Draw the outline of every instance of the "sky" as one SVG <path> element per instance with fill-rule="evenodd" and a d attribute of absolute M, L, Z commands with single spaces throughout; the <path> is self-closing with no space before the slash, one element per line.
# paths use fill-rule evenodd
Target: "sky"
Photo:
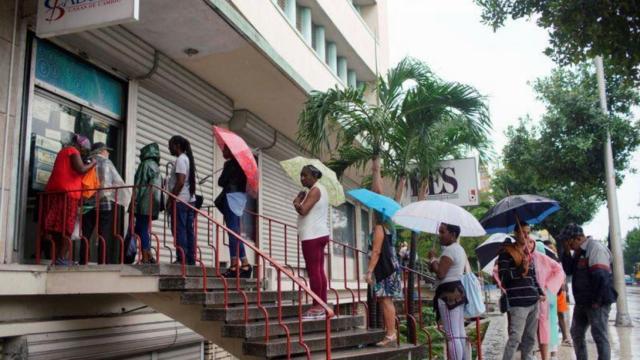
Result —
<path fill-rule="evenodd" d="M 392 65 L 408 55 L 425 61 L 435 73 L 445 80 L 461 82 L 473 86 L 487 97 L 493 124 L 493 139 L 498 155 L 506 142 L 504 131 L 511 125 L 517 125 L 518 119 L 528 115 L 536 121 L 544 112 L 544 105 L 537 100 L 530 84 L 536 79 L 549 74 L 554 64 L 543 52 L 548 42 L 547 33 L 532 21 L 521 20 L 509 22 L 495 33 L 491 27 L 480 23 L 481 9 L 470 0 L 388 0 L 390 57 Z M 632 174 L 628 171 L 624 184 L 617 190 L 622 237 L 640 222 L 628 216 L 640 216 L 640 174 Z M 608 231 L 608 220 L 607 209 L 604 204 L 591 222 L 585 225 L 585 232 L 599 238 L 606 238 Z M 640 151 L 635 152 L 631 167 L 640 168 Z"/>

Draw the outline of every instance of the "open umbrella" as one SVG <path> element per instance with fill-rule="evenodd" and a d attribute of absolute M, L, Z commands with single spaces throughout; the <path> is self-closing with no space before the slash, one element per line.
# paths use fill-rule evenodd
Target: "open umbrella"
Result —
<path fill-rule="evenodd" d="M 488 233 L 508 233 L 513 231 L 518 221 L 527 223 L 531 225 L 539 223 L 552 213 L 560 209 L 560 207 L 557 201 L 536 195 L 513 195 L 503 199 L 487 212 L 480 222 Z"/>
<path fill-rule="evenodd" d="M 213 126 L 213 133 L 217 143 L 222 151 L 226 145 L 242 169 L 247 179 L 247 192 L 253 196 L 257 195 L 259 184 L 259 173 L 257 164 L 255 158 L 251 149 L 241 137 L 230 130 L 217 126 Z"/>
<path fill-rule="evenodd" d="M 425 232 L 434 234 L 438 234 L 438 228 L 441 223 L 445 223 L 459 226 L 461 230 L 460 236 L 469 237 L 481 236 L 486 234 L 484 229 L 473 215 L 461 207 L 450 203 L 434 200 L 426 200 L 415 202 L 403 208 L 396 212 L 392 219 L 397 224 L 412 230 Z"/>
<path fill-rule="evenodd" d="M 501 233 L 492 234 L 492 235 L 475 249 L 476 254 L 482 271 L 488 274 L 492 274 L 493 268 L 499 251 L 505 243 L 515 243 L 515 239 L 507 234 Z M 559 256 L 550 248 L 544 245 L 540 242 L 536 242 L 537 250 L 540 251 L 544 250 L 544 254 L 557 261 Z"/>
<path fill-rule="evenodd" d="M 296 184 L 300 184 L 300 173 L 303 167 L 307 165 L 312 165 L 322 172 L 322 177 L 318 180 L 320 184 L 324 186 L 327 191 L 329 199 L 329 203 L 333 206 L 338 206 L 345 202 L 345 197 L 343 188 L 336 176 L 335 172 L 327 167 L 318 159 L 311 159 L 299 156 L 291 159 L 280 162 L 280 165 Z"/>
<path fill-rule="evenodd" d="M 347 194 L 365 206 L 375 210 L 387 217 L 390 218 L 402 207 L 396 201 L 386 196 L 374 192 L 367 189 L 355 189 L 347 192 Z"/>
<path fill-rule="evenodd" d="M 476 254 L 481 268 L 489 267 L 488 264 L 492 263 L 496 258 L 501 247 L 506 243 L 514 243 L 515 239 L 508 235 L 503 233 L 497 233 L 492 235 L 475 249 Z M 491 271 L 492 267 L 488 270 Z"/>

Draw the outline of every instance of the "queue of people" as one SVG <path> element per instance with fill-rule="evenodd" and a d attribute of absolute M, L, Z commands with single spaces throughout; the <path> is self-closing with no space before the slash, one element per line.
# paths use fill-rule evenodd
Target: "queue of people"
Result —
<path fill-rule="evenodd" d="M 176 254 L 176 263 L 195 264 L 194 207 L 200 207 L 196 194 L 197 172 L 190 141 L 180 135 L 173 136 L 168 143 L 168 150 L 175 158 L 166 188 L 170 195 L 165 204 L 161 197 L 160 148 L 155 142 L 147 145 L 140 150 L 140 162 L 135 175 L 135 206 L 130 208 L 131 190 L 122 188 L 125 184 L 109 157 L 110 149 L 103 143 L 91 144 L 86 137 L 75 135 L 70 143 L 59 152 L 45 190 L 53 193 L 46 197 L 43 227 L 55 243 L 55 264 L 68 265 L 68 241 L 81 218 L 83 239 L 80 250 L 82 264 L 86 262 L 86 245 L 95 231 L 101 240 L 98 253 L 106 253 L 105 259 L 98 258 L 98 262 L 118 262 L 113 239 L 113 223 L 120 207 L 134 211 L 133 227 L 128 230 L 140 238 L 142 263 L 151 264 L 156 262 L 151 252 L 150 230 L 152 221 L 165 209 L 170 218 L 171 230 L 180 249 Z M 523 359 L 531 359 L 537 342 L 542 359 L 556 360 L 560 344 L 574 347 L 577 360 L 587 360 L 585 334 L 589 326 L 597 346 L 599 359 L 606 360 L 610 357 L 607 322 L 611 306 L 617 296 L 612 284 L 611 253 L 603 244 L 585 236 L 581 228 L 574 224 L 567 225 L 559 237 L 564 247 L 561 257 L 555 257 L 547 251 L 552 244 L 537 243 L 529 237 L 530 226 L 519 220 L 512 237 L 507 237 L 497 255 L 494 276 L 503 293 L 501 305 L 509 320 L 508 337 L 502 359 L 511 360 L 520 352 Z M 461 234 L 460 225 L 441 222 L 437 231 L 442 251 L 439 257 L 433 250 L 429 252 L 429 268 L 437 277 L 433 309 L 445 332 L 449 359 L 462 360 L 470 356 L 464 324 L 468 297 L 462 280 L 465 273 L 471 271 L 467 255 L 458 241 Z M 328 223 L 330 205 L 327 190 L 319 181 L 324 174 L 313 165 L 305 165 L 300 172 L 300 181 L 304 188 L 293 200 L 293 207 L 298 215 L 298 231 L 310 287 L 322 302 L 326 303 L 328 283 L 324 263 L 325 249 L 332 236 Z M 403 244 L 397 257 L 395 226 L 387 215 L 374 210 L 374 227 L 371 235 L 370 256 L 365 279 L 373 288 L 381 308 L 386 334 L 379 347 L 395 346 L 398 335 L 395 328 L 396 313 L 393 301 L 402 298 L 402 268 L 409 257 L 408 246 Z M 247 176 L 229 148 L 225 145 L 222 150 L 225 161 L 218 183 L 222 190 L 213 203 L 220 211 L 229 230 L 230 265 L 223 276 L 249 278 L 252 272 L 243 241 L 238 240 L 241 219 L 247 200 Z M 572 277 L 575 305 L 569 339 L 565 317 L 568 310 L 565 275 Z M 323 319 L 326 311 L 315 299 L 313 305 L 303 316 L 304 320 Z M 87 194 L 81 191 L 85 177 L 91 173 L 101 188 L 81 201 Z"/>

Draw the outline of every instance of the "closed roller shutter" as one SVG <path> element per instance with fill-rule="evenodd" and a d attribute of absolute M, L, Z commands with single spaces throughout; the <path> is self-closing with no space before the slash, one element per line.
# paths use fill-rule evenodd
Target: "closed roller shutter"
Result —
<path fill-rule="evenodd" d="M 86 330 L 72 331 L 27 335 L 28 353 L 28 358 L 33 360 L 64 359 L 95 359 L 120 358 L 153 351 L 161 351 L 176 346 L 191 345 L 202 341 L 201 337 L 179 323 L 172 321 L 163 321 L 165 322 L 150 323 L 138 325 Z M 185 357 L 186 360 L 194 357 Z"/>
<path fill-rule="evenodd" d="M 144 88 L 140 88 L 138 94 L 138 101 L 136 131 L 136 155 L 144 145 L 154 142 L 159 143 L 161 154 L 160 166 L 164 178 L 166 166 L 169 162 L 175 161 L 175 157 L 171 156 L 168 149 L 168 141 L 174 135 L 181 135 L 188 139 L 191 143 L 199 179 L 214 173 L 214 141 L 212 133 L 212 124 L 208 121 L 194 115 L 182 108 Z M 207 264 L 211 264 L 212 258 L 212 249 L 206 246 L 207 238 L 207 221 L 201 218 L 198 222 L 198 243 L 202 249 L 203 258 Z M 197 193 L 204 196 L 204 206 L 212 205 L 214 197 L 214 182 L 211 177 L 205 184 L 197 186 Z M 153 232 L 159 236 L 162 243 L 164 231 L 163 226 L 166 217 L 162 213 L 159 219 L 153 222 Z M 166 234 L 166 244 L 171 247 L 175 257 L 175 251 L 169 227 Z M 161 261 L 169 262 L 169 252 L 165 249 L 161 249 Z M 136 157 L 136 167 L 140 160 Z"/>
<path fill-rule="evenodd" d="M 268 155 L 264 154 L 262 158 L 262 187 L 260 195 L 260 199 L 262 203 L 262 211 L 263 215 L 286 223 L 292 225 L 297 225 L 297 214 L 292 205 L 292 201 L 300 190 L 300 185 L 296 185 L 280 166 L 279 161 Z M 284 262 L 285 258 L 285 251 L 284 226 L 272 222 L 271 236 L 272 240 L 270 251 L 275 259 Z M 295 267 L 297 266 L 297 256 L 298 246 L 296 229 L 287 228 L 287 239 L 288 265 Z M 267 221 L 263 221 L 262 227 L 261 248 L 269 251 L 269 225 Z M 304 267 L 304 261 L 300 253 L 300 264 Z"/>

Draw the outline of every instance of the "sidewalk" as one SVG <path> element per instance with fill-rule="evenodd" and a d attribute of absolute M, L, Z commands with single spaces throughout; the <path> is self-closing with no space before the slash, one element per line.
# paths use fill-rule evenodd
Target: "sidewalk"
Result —
<path fill-rule="evenodd" d="M 627 287 L 627 295 L 629 310 L 634 326 L 633 328 L 621 328 L 615 327 L 616 307 L 612 306 L 609 323 L 609 333 L 612 352 L 611 360 L 640 360 L 640 287 Z M 506 317 L 505 315 L 494 318 L 490 327 L 492 334 L 486 333 L 483 345 L 484 359 L 500 360 L 507 336 L 506 327 Z M 572 360 L 576 358 L 572 347 L 560 346 L 558 357 L 561 360 Z M 587 343 L 590 360 L 597 358 L 597 349 L 589 331 L 587 333 Z M 568 316 L 571 320 L 571 309 Z M 539 352 L 536 359 L 540 359 Z M 519 359 L 519 355 L 515 358 Z"/>

